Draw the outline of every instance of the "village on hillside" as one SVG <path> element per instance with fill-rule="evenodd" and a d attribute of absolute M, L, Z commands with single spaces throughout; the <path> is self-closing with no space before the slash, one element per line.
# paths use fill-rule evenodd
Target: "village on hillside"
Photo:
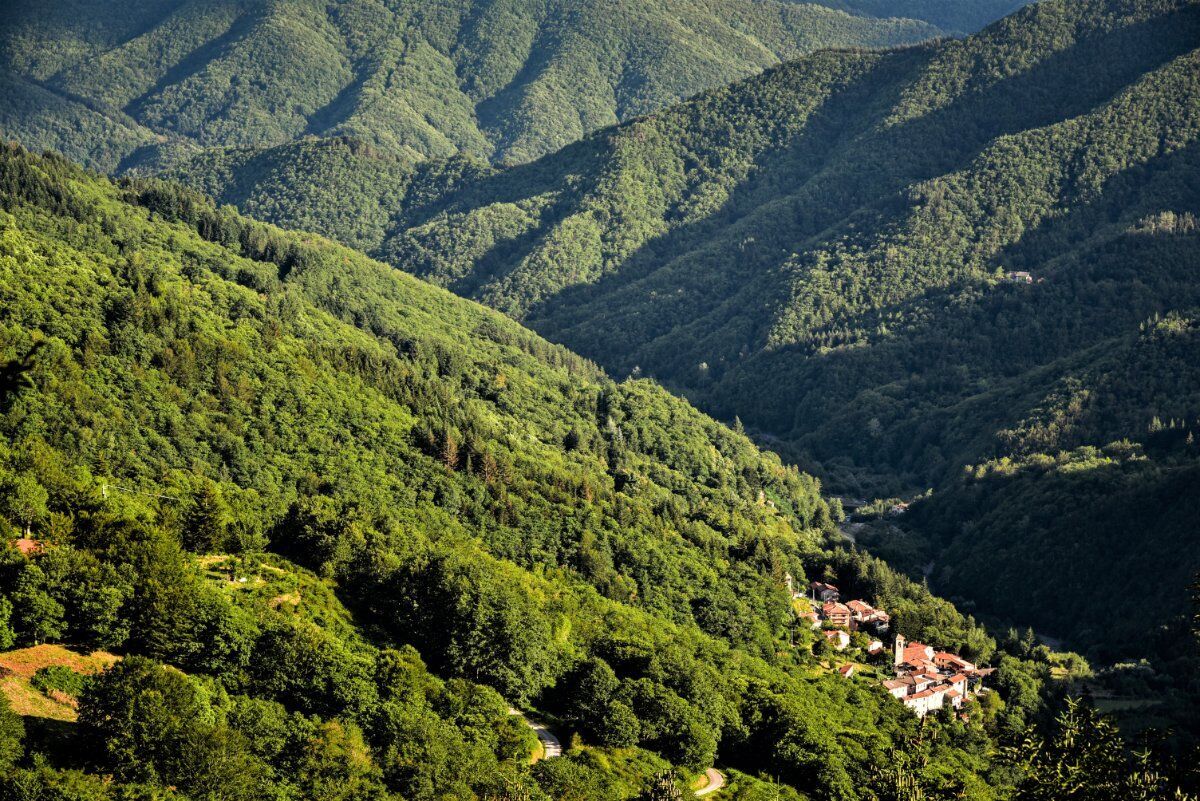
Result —
<path fill-rule="evenodd" d="M 983 682 L 995 669 L 980 667 L 952 652 L 940 650 L 920 642 L 910 642 L 897 632 L 892 639 L 890 672 L 894 677 L 881 681 L 882 687 L 920 717 L 947 708 L 959 713 L 966 701 L 985 691 Z M 891 619 L 887 612 L 857 598 L 843 603 L 838 587 L 824 581 L 811 582 L 808 595 L 795 589 L 793 577 L 787 576 L 787 584 L 796 605 L 797 616 L 824 637 L 832 651 L 842 652 L 851 646 L 851 632 L 863 632 L 867 638 L 863 651 L 870 657 L 881 659 L 886 650 L 884 639 L 890 636 Z M 849 663 L 836 669 L 841 676 L 849 678 L 856 673 L 855 664 Z"/>

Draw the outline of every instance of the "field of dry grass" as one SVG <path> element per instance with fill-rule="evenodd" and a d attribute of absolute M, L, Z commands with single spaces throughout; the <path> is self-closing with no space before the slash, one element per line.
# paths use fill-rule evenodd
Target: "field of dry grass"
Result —
<path fill-rule="evenodd" d="M 120 658 L 104 651 L 96 651 L 89 655 L 76 652 L 60 645 L 44 644 L 37 646 L 0 653 L 0 691 L 6 696 L 14 711 L 21 715 L 67 721 L 75 721 L 77 700 L 59 691 L 53 692 L 51 698 L 31 685 L 31 680 L 38 669 L 58 665 L 82 674 L 96 673 Z"/>

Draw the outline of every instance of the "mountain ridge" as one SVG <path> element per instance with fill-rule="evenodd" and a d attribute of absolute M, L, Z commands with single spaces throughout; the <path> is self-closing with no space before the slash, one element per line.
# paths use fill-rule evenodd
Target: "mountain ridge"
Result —
<path fill-rule="evenodd" d="M 313 0 L 267 3 L 254 0 L 172 0 L 129 8 L 124 22 L 103 19 L 102 4 L 92 2 L 61 9 L 19 4 L 0 32 L 0 57 L 8 82 L 33 81 L 59 94 L 53 104 L 26 90 L 23 105 L 0 105 L 0 124 L 33 147 L 56 147 L 106 170 L 131 169 L 148 160 L 172 160 L 208 147 L 272 147 L 309 135 L 350 136 L 399 156 L 415 159 L 463 154 L 505 163 L 521 163 L 556 149 L 597 128 L 659 108 L 672 101 L 755 72 L 790 55 L 830 45 L 882 45 L 922 40 L 942 33 L 929 22 L 883 18 L 781 0 L 656 0 L 650 5 L 607 0 L 562 5 L 536 0 L 447 0 L 393 8 L 375 0 L 359 0 L 327 6 Z M 17 111 L 32 106 L 40 115 L 33 121 Z M 113 138 L 113 126 L 129 128 L 124 139 Z M 68 13 L 94 23 L 81 28 Z M 59 133 L 70 124 L 73 136 Z"/>

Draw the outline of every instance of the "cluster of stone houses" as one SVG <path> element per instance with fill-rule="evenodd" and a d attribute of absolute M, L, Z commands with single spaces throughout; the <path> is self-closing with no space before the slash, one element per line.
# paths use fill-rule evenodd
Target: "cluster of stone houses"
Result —
<path fill-rule="evenodd" d="M 991 670 L 981 669 L 956 654 L 940 651 L 919 642 L 908 643 L 903 636 L 897 635 L 894 646 L 894 666 L 896 678 L 882 682 L 884 688 L 920 717 L 947 707 L 958 710 L 980 686 L 984 677 Z"/>
<path fill-rule="evenodd" d="M 850 645 L 849 631 L 865 631 L 875 635 L 881 635 L 887 631 L 890 625 L 890 618 L 887 613 L 861 600 L 853 600 L 841 604 L 840 592 L 836 586 L 825 582 L 814 582 L 810 588 L 812 606 L 800 614 L 800 618 L 808 620 L 813 629 L 821 629 L 825 623 L 830 626 L 823 634 L 835 650 L 842 651 Z M 881 640 L 872 639 L 867 651 L 873 654 L 879 653 L 883 648 Z"/>

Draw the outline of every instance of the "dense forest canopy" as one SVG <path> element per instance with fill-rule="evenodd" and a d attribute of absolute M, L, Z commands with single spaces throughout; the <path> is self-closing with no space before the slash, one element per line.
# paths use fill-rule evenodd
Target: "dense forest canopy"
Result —
<path fill-rule="evenodd" d="M 36 149 L 52 148 L 106 171 L 166 163 L 202 148 L 277 146 L 309 136 L 351 136 L 397 157 L 409 159 L 459 154 L 506 163 L 524 162 L 554 150 L 590 132 L 759 71 L 786 58 L 830 46 L 876 46 L 915 42 L 943 34 L 941 27 L 919 19 L 872 16 L 873 10 L 771 0 L 410 0 L 141 0 L 122 4 L 118 14 L 106 0 L 14 0 L 0 22 L 0 129 Z"/>
<path fill-rule="evenodd" d="M 993 799 L 994 737 L 1023 730 L 1045 713 L 1052 683 L 1047 651 L 996 642 L 949 604 L 862 554 L 826 551 L 837 512 L 819 497 L 819 484 L 646 380 L 611 381 L 593 365 L 492 311 L 310 235 L 286 233 L 217 208 L 200 195 L 163 182 L 110 183 L 61 160 L 6 147 L 0 155 L 0 346 L 4 367 L 0 498 L 3 526 L 38 543 L 32 554 L 8 548 L 0 569 L 5 644 L 68 643 L 125 657 L 82 688 L 78 728 L 30 731 L 27 747 L 40 756 L 16 774 L 24 787 L 77 786 L 78 798 L 172 786 L 187 799 L 214 785 L 222 798 L 475 798 L 522 788 L 534 797 L 631 798 L 664 766 L 696 771 L 715 759 L 818 797 L 873 800 L 898 752 L 905 753 L 908 781 Z M 821 668 L 809 650 L 815 633 L 792 624 L 786 576 L 802 581 L 813 571 L 889 608 L 904 631 L 1001 666 L 1009 702 L 925 726 L 871 682 L 850 682 Z M 536 703 L 582 734 L 588 747 L 528 769 L 528 732 L 506 715 L 507 703 Z M 42 686 L 80 689 L 69 670 L 39 677 Z M 118 777 L 114 788 L 87 779 L 98 772 Z M 340 775 L 358 794 L 336 796 Z"/>
<path fill-rule="evenodd" d="M 267 218 L 315 228 L 508 313 L 621 375 L 653 375 L 726 421 L 738 417 L 764 442 L 849 494 L 884 495 L 937 489 L 921 517 L 920 566 L 935 562 L 934 585 L 1084 646 L 1143 648 L 1133 619 L 1117 638 L 1100 634 L 1101 611 L 1126 579 L 1111 564 L 1153 565 L 1180 543 L 1197 544 L 1197 526 L 1175 505 L 1194 470 L 1193 430 L 1200 418 L 1191 320 L 1198 306 L 1196 214 L 1200 213 L 1200 5 L 1182 0 L 1053 0 L 1028 7 L 968 38 L 890 51 L 821 52 L 618 128 L 605 130 L 532 164 L 501 171 L 463 160 L 433 161 L 411 171 L 346 140 L 294 144 L 263 153 L 210 154 L 189 161 L 171 174 Z M 1088 463 L 1091 452 L 1128 440 L 1139 454 L 1079 481 L 1021 481 L 1007 464 Z M 1154 576 L 1152 601 L 1178 614 L 1191 562 L 1167 564 Z M 1136 518 L 1097 512 L 1096 497 L 1123 498 L 1137 506 Z M 1066 532 L 1088 530 L 1098 516 L 1110 522 L 1106 549 Z M 1071 581 L 1053 581 L 1054 564 L 1080 565 Z M 364 210 L 347 226 L 335 197 Z M 1134 369 L 1115 374 L 1114 352 L 1137 359 Z M 1026 579 L 1041 589 L 1014 595 L 1002 587 Z M 1146 533 L 1137 539 L 1119 534 L 1131 524 Z M 296 180 L 298 164 L 321 181 Z"/>

